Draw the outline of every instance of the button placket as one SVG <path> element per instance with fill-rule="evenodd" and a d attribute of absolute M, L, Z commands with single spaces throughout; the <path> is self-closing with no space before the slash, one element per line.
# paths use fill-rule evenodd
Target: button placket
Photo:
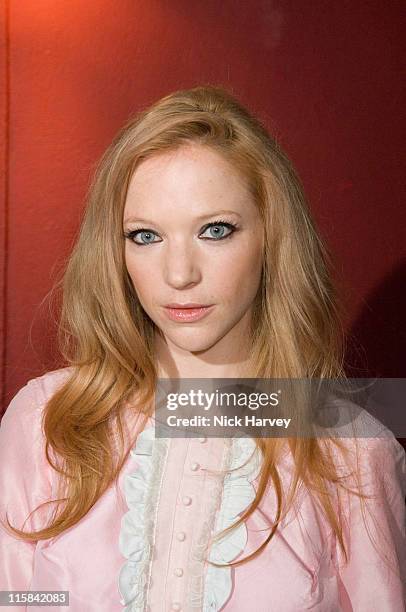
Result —
<path fill-rule="evenodd" d="M 191 523 L 190 507 L 193 502 L 194 496 L 197 491 L 194 486 L 189 483 L 187 479 L 191 464 L 189 457 L 189 446 L 184 456 L 183 471 L 181 476 L 179 501 L 181 505 L 177 507 L 177 513 L 175 527 L 175 538 L 177 543 L 171 554 L 172 567 L 170 571 L 172 578 L 171 596 L 168 602 L 170 611 L 181 611 L 183 606 L 183 584 L 185 571 L 183 564 L 186 560 L 187 556 L 188 546 L 185 546 L 185 541 L 189 539 L 188 533 Z"/>
<path fill-rule="evenodd" d="M 171 610 L 182 610 L 183 606 L 183 582 L 185 579 L 185 568 L 182 562 L 186 559 L 188 545 L 185 549 L 183 544 L 181 549 L 181 543 L 189 539 L 188 531 L 193 528 L 193 519 L 194 505 L 199 497 L 199 492 L 202 488 L 203 482 L 201 475 L 202 465 L 205 464 L 207 454 L 209 450 L 206 443 L 208 438 L 203 437 L 189 445 L 185 458 L 184 467 L 179 494 L 180 506 L 178 506 L 179 514 L 176 521 L 178 529 L 175 528 L 175 538 L 178 543 L 174 551 L 174 555 L 172 559 L 172 596 L 168 602 Z"/>

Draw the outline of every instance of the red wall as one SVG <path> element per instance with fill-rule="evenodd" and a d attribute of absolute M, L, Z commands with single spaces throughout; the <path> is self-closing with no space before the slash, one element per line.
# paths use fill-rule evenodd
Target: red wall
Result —
<path fill-rule="evenodd" d="M 272 0 L 208 0 L 204 2 L 143 0 L 56 1 L 8 0 L 2 6 L 2 38 L 0 54 L 1 128 L 3 136 L 0 221 L 1 291 L 2 409 L 26 380 L 55 367 L 54 328 L 46 306 L 41 304 L 72 245 L 92 167 L 120 126 L 137 110 L 173 90 L 206 82 L 229 86 L 241 100 L 262 117 L 290 155 L 300 173 L 318 226 L 333 251 L 348 301 L 349 314 L 348 327 L 365 348 L 364 365 L 372 375 L 406 377 L 405 350 L 406 210 L 403 197 L 404 173 L 400 164 L 403 150 L 401 69 L 404 34 L 401 30 L 402 3 Z"/>

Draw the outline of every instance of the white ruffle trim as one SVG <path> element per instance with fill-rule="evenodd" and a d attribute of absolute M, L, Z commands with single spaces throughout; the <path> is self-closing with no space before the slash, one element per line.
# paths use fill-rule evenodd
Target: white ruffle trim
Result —
<path fill-rule="evenodd" d="M 257 478 L 262 464 L 259 450 L 253 438 L 234 438 L 230 450 L 229 470 L 235 470 L 225 475 L 224 479 L 222 501 L 216 520 L 215 533 L 219 533 L 236 522 L 238 516 L 251 504 L 255 497 L 255 489 L 252 483 Z M 203 612 L 218 612 L 229 598 L 232 590 L 231 567 L 219 568 L 209 564 L 205 580 Z M 243 523 L 212 544 L 208 560 L 218 563 L 228 563 L 236 558 L 244 549 L 247 543 L 247 529 L 245 523 Z"/>
<path fill-rule="evenodd" d="M 138 468 L 135 472 L 124 477 L 124 491 L 129 511 L 122 517 L 119 541 L 119 549 L 127 561 L 122 567 L 118 579 L 122 605 L 125 605 L 124 612 L 144 612 L 151 573 L 150 569 L 153 545 L 155 538 L 156 514 L 158 507 L 164 468 L 169 446 L 169 438 L 155 438 L 155 427 L 151 426 L 145 429 L 138 435 L 135 446 L 129 453 L 137 459 Z"/>
<path fill-rule="evenodd" d="M 129 510 L 122 518 L 119 539 L 119 549 L 127 560 L 120 570 L 118 581 L 121 603 L 125 607 L 123 612 L 144 612 L 151 576 L 151 563 L 162 480 L 170 442 L 170 438 L 155 438 L 155 427 L 151 426 L 143 430 L 138 436 L 135 446 L 129 453 L 137 459 L 138 467 L 136 471 L 124 477 L 124 491 Z M 255 490 L 252 483 L 258 475 L 261 465 L 260 452 L 252 438 L 234 438 L 228 450 L 226 461 L 226 470 L 234 470 L 224 475 L 221 500 L 215 523 L 215 533 L 219 533 L 236 521 L 239 514 L 245 510 L 255 497 Z M 202 612 L 218 612 L 228 599 L 232 590 L 231 567 L 219 568 L 209 565 L 204 579 L 202 562 L 200 576 L 194 577 L 202 583 L 204 595 Z M 229 563 L 243 551 L 247 542 L 247 529 L 244 523 L 212 544 L 208 560 L 218 563 Z M 203 552 L 208 542 L 210 534 L 208 531 L 200 544 Z M 191 607 L 202 606 L 201 598 L 196 597 Z"/>

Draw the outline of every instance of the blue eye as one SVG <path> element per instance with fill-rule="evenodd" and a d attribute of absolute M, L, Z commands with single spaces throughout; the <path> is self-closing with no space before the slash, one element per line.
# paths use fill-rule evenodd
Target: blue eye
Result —
<path fill-rule="evenodd" d="M 209 238 L 217 241 L 228 237 L 232 235 L 236 229 L 236 225 L 226 222 L 214 222 L 205 226 L 205 232 L 208 230 L 216 229 L 218 233 L 211 233 L 212 238 Z M 224 237 L 224 228 L 231 230 Z M 221 228 L 219 233 L 218 228 Z"/>
<path fill-rule="evenodd" d="M 208 224 L 203 227 L 202 232 L 203 234 L 208 230 L 216 229 L 216 232 L 211 232 L 211 236 L 205 237 L 202 239 L 216 242 L 230 237 L 238 228 L 238 226 L 229 222 L 219 220 Z M 123 236 L 139 246 L 146 246 L 157 242 L 161 242 L 160 240 L 156 241 L 152 238 L 157 235 L 153 230 L 145 228 L 141 228 L 129 231 Z M 137 235 L 144 235 L 146 239 L 141 238 L 141 242 L 134 240 Z M 224 228 L 230 231 L 224 236 Z"/>
<path fill-rule="evenodd" d="M 150 244 L 154 241 L 149 239 L 151 236 L 157 235 L 151 230 L 144 229 L 140 230 L 135 230 L 131 232 L 129 232 L 128 236 L 132 239 L 138 234 L 147 236 L 148 237 L 146 241 L 141 242 L 137 242 L 134 240 L 135 244 L 141 245 L 145 245 Z"/>

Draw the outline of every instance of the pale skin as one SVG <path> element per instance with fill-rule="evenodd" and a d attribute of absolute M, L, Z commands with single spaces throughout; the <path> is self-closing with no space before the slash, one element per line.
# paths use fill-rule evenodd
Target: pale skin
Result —
<path fill-rule="evenodd" d="M 263 228 L 258 210 L 243 178 L 222 156 L 206 147 L 192 144 L 171 152 L 152 157 L 142 162 L 131 179 L 126 199 L 123 220 L 124 233 L 138 229 L 137 234 L 127 237 L 125 243 L 125 256 L 126 266 L 141 305 L 160 330 L 155 339 L 155 353 L 158 376 L 178 378 L 229 378 L 243 376 L 249 357 L 248 333 L 253 303 L 260 284 L 263 252 Z M 201 320 L 188 323 L 168 320 L 163 307 L 172 302 L 183 303 L 215 304 L 209 314 Z M 207 224 L 221 220 L 237 226 L 236 232 L 220 222 L 207 229 Z"/>

